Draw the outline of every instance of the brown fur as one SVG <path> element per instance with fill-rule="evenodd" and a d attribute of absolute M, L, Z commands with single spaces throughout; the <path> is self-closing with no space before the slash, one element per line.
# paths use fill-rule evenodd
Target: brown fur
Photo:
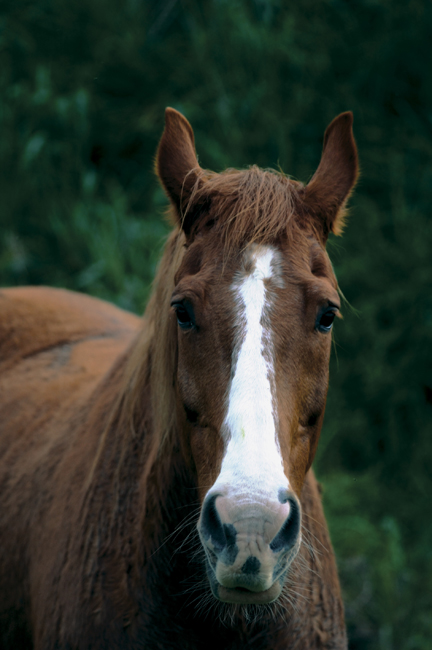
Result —
<path fill-rule="evenodd" d="M 157 170 L 171 199 L 177 225 L 166 246 L 144 321 L 95 299 L 49 288 L 1 290 L 0 298 L 0 650 L 145 649 L 197 650 L 201 648 L 288 650 L 341 649 L 347 647 L 336 568 L 316 482 L 310 469 L 324 414 L 329 346 L 320 340 L 311 352 L 302 324 L 313 316 L 314 297 L 338 288 L 323 246 L 329 230 L 338 230 L 338 220 L 358 169 L 339 180 L 353 149 L 353 141 L 332 126 L 327 145 L 336 131 L 339 147 L 332 169 L 328 161 L 312 180 L 310 192 L 285 176 L 252 168 L 215 175 L 200 169 L 195 156 L 192 130 L 182 116 L 168 108 L 166 130 L 159 149 Z M 279 355 L 277 373 L 284 386 L 287 365 L 293 362 L 298 370 L 294 398 L 290 386 L 280 389 L 281 412 L 287 415 L 280 432 L 283 455 L 303 508 L 304 542 L 290 572 L 283 598 L 273 606 L 247 608 L 212 604 L 200 555 L 196 556 L 198 508 L 220 465 L 222 449 L 217 431 L 230 362 L 228 353 L 233 347 L 227 286 L 239 263 L 241 251 L 252 242 L 277 243 L 283 252 L 285 274 L 290 278 L 290 293 L 282 294 L 276 344 L 289 352 Z M 203 344 L 200 384 L 187 394 L 193 411 L 205 394 L 209 410 L 192 424 L 185 411 L 183 365 L 200 363 L 186 338 L 179 337 L 170 303 L 173 290 L 198 296 L 200 305 L 211 305 L 213 334 Z M 300 294 L 305 308 L 294 315 L 289 342 L 284 317 Z M 325 384 L 321 391 L 311 390 L 318 374 Z M 338 178 L 333 193 L 328 185 L 332 176 Z M 295 358 L 285 344 L 301 351 Z"/>

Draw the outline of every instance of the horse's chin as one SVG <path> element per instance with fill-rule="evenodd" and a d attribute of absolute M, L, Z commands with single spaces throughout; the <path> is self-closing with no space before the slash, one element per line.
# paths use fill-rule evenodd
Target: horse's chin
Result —
<path fill-rule="evenodd" d="M 227 604 L 242 605 L 264 605 L 269 604 L 277 600 L 281 593 L 283 588 L 285 573 L 280 575 L 276 581 L 267 589 L 260 590 L 255 583 L 255 588 L 247 588 L 243 586 L 224 586 L 216 577 L 215 573 L 207 560 L 206 564 L 207 574 L 213 596 L 219 601 Z"/>
<path fill-rule="evenodd" d="M 243 588 L 230 588 L 217 584 L 217 593 L 213 592 L 216 598 L 222 602 L 231 604 L 246 605 L 262 605 L 272 603 L 280 596 L 282 590 L 283 589 L 278 579 L 269 589 L 258 592 L 253 591 Z"/>

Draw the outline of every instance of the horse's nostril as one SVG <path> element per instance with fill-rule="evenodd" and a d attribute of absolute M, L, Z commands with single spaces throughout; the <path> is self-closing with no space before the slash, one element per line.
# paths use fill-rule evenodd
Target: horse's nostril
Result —
<path fill-rule="evenodd" d="M 223 524 L 220 518 L 216 505 L 217 495 L 208 498 L 203 505 L 200 529 L 201 534 L 207 544 L 210 551 L 209 542 L 213 547 L 213 554 L 217 559 L 221 559 L 228 566 L 234 564 L 238 553 L 238 548 L 236 543 L 237 533 L 236 528 L 231 524 Z"/>
<path fill-rule="evenodd" d="M 288 497 L 287 501 L 290 505 L 290 510 L 287 518 L 279 531 L 271 542 L 270 547 L 273 552 L 278 552 L 284 550 L 288 550 L 293 547 L 298 538 L 300 527 L 300 510 L 297 501 L 292 497 Z"/>
<path fill-rule="evenodd" d="M 281 504 L 284 504 L 288 502 L 290 493 L 289 492 L 286 488 L 280 488 L 278 492 L 278 499 Z"/>
<path fill-rule="evenodd" d="M 201 527 L 201 533 L 206 541 L 210 539 L 214 547 L 215 551 L 220 553 L 225 547 L 227 545 L 227 541 L 223 525 L 216 508 L 216 496 L 212 496 L 205 501 L 202 512 Z"/>

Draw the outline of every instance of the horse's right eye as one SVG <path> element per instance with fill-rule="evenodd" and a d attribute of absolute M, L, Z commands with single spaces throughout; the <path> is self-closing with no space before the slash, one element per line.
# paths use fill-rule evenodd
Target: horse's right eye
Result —
<path fill-rule="evenodd" d="M 175 310 L 177 318 L 177 322 L 182 329 L 190 329 L 194 326 L 194 322 L 193 317 L 188 310 L 182 303 L 176 303 L 172 305 Z"/>
<path fill-rule="evenodd" d="M 321 332 L 325 333 L 330 331 L 338 309 L 334 307 L 330 307 L 320 314 L 317 320 L 316 325 L 316 329 Z"/>

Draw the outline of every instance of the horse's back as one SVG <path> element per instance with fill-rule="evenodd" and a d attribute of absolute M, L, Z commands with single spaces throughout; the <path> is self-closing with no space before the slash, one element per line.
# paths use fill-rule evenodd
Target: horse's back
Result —
<path fill-rule="evenodd" d="M 54 494 L 62 490 L 59 473 L 63 476 L 84 463 L 86 451 L 96 444 L 85 424 L 86 413 L 91 407 L 96 388 L 110 375 L 109 371 L 129 345 L 140 328 L 141 319 L 101 300 L 67 291 L 40 287 L 29 288 L 0 289 L 0 647 L 14 647 L 16 634 L 3 623 L 7 611 L 17 610 L 16 620 L 25 613 L 18 613 L 29 601 L 25 577 L 38 563 L 29 553 L 29 540 L 47 527 L 41 525 Z M 79 449 L 83 457 L 79 465 L 73 460 Z"/>
<path fill-rule="evenodd" d="M 140 322 L 139 318 L 104 301 L 70 291 L 45 287 L 19 287 L 0 290 L 0 365 L 13 365 L 21 360 L 49 349 L 68 344 L 72 345 L 85 340 L 110 337 L 116 339 L 129 338 L 138 329 Z"/>
<path fill-rule="evenodd" d="M 104 301 L 71 291 L 42 287 L 24 287 L 0 290 L 0 480 L 2 467 L 20 437 L 26 438 L 29 446 L 34 449 L 45 436 L 51 437 L 60 435 L 60 428 L 55 424 L 56 420 L 66 423 L 90 400 L 93 391 L 133 339 L 142 324 L 141 319 Z"/>
<path fill-rule="evenodd" d="M 101 300 L 68 291 L 43 287 L 25 287 L 0 290 L 0 453 L 4 451 L 5 437 L 7 429 L 16 438 L 23 426 L 28 432 L 41 418 L 51 422 L 57 410 L 63 416 L 69 402 L 73 404 L 75 410 L 97 384 L 134 337 L 141 322 L 139 318 Z"/>
<path fill-rule="evenodd" d="M 76 411 L 131 341 L 139 328 L 141 319 L 101 300 L 64 290 L 41 287 L 24 287 L 0 290 L 0 462 L 4 462 L 5 456 L 20 433 L 29 436 L 32 429 L 48 430 L 55 419 L 57 411 L 64 418 L 69 405 Z"/>

